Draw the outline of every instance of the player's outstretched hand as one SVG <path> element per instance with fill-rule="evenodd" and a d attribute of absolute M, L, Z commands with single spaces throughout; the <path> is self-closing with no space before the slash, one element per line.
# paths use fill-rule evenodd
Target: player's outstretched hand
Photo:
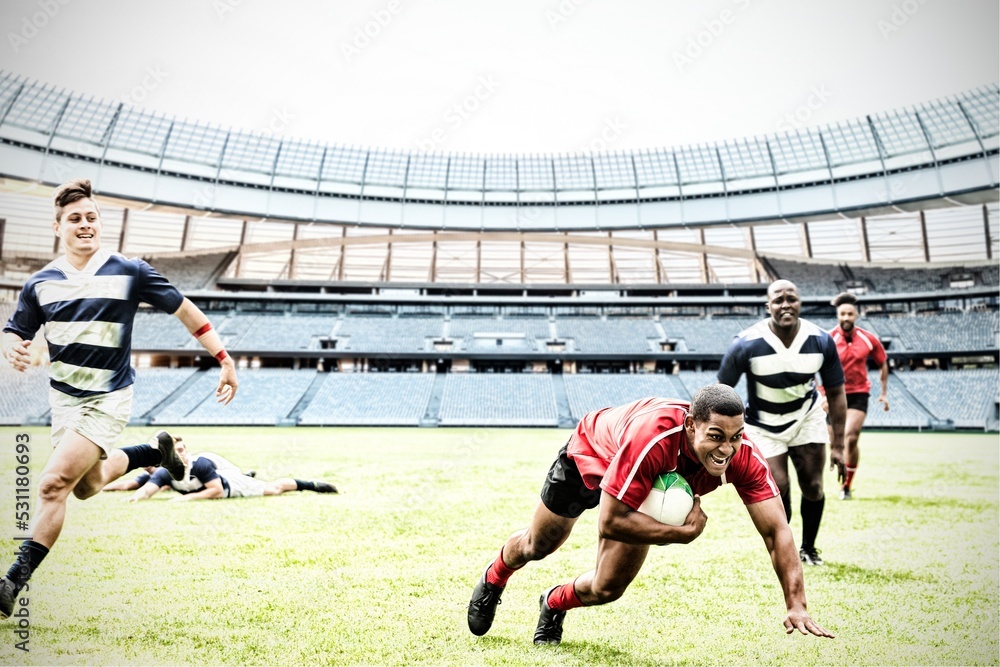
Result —
<path fill-rule="evenodd" d="M 217 402 L 227 405 L 232 401 L 236 394 L 238 384 L 234 365 L 229 358 L 221 364 L 220 381 L 216 391 Z"/>
<path fill-rule="evenodd" d="M 835 635 L 829 632 L 812 620 L 810 616 L 806 611 L 794 610 L 788 612 L 783 623 L 787 634 L 790 634 L 797 630 L 803 635 L 810 634 L 821 637 L 831 638 L 835 638 Z"/>
<path fill-rule="evenodd" d="M 16 371 L 24 372 L 30 364 L 30 355 L 27 348 L 31 345 L 31 340 L 22 340 L 8 348 L 5 355 L 7 360 Z"/>
<path fill-rule="evenodd" d="M 879 397 L 877 402 L 883 404 L 883 411 L 888 412 L 890 408 L 889 403 L 887 397 L 883 395 Z"/>

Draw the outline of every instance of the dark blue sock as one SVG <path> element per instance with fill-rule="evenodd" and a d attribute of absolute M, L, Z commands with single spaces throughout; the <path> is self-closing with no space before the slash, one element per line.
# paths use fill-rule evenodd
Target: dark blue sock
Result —
<path fill-rule="evenodd" d="M 15 588 L 19 591 L 30 578 L 34 571 L 49 552 L 48 548 L 41 544 L 31 540 L 27 540 L 22 543 L 16 560 L 7 573 L 7 578 L 15 584 Z"/>
<path fill-rule="evenodd" d="M 803 525 L 802 548 L 811 549 L 815 548 L 815 542 L 821 522 L 825 501 L 825 497 L 817 501 L 808 500 L 803 497 L 800 507 Z"/>
<path fill-rule="evenodd" d="M 315 483 L 311 481 L 306 481 L 295 479 L 296 486 L 298 491 L 307 490 L 312 491 L 316 491 Z"/>
<path fill-rule="evenodd" d="M 159 466 L 162 460 L 162 454 L 159 450 L 154 448 L 147 444 L 141 444 L 121 448 L 128 458 L 128 467 L 126 472 L 139 468 L 150 466 Z"/>

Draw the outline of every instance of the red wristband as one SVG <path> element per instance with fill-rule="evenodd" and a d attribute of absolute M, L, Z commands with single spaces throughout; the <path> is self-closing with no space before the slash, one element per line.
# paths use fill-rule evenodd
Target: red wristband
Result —
<path fill-rule="evenodd" d="M 229 356 L 225 349 L 223 349 L 215 355 L 214 355 L 216 359 L 220 362 L 224 360 Z"/>
<path fill-rule="evenodd" d="M 196 339 L 202 336 L 213 329 L 211 322 L 207 323 L 192 334 Z"/>

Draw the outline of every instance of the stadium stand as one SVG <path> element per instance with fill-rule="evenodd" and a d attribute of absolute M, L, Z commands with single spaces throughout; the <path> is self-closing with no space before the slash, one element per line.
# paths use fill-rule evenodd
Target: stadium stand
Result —
<path fill-rule="evenodd" d="M 227 349 L 240 349 L 241 341 L 254 323 L 260 317 L 277 317 L 273 315 L 264 315 L 253 313 L 234 312 L 227 315 L 208 314 L 209 318 L 213 323 Z M 194 348 L 198 348 L 198 343 L 193 340 L 187 346 Z"/>
<path fill-rule="evenodd" d="M 976 369 L 947 371 L 933 370 L 898 373 L 894 375 L 918 401 L 937 419 L 952 422 L 957 428 L 987 428 L 997 398 L 998 374 L 996 369 Z M 894 396 L 890 396 L 890 414 L 896 410 Z"/>
<path fill-rule="evenodd" d="M 677 352 L 692 352 L 723 355 L 736 335 L 759 320 L 754 318 L 677 319 L 662 317 L 660 321 L 668 339 L 678 341 Z"/>
<path fill-rule="evenodd" d="M 220 275 L 237 255 L 236 251 L 231 251 L 176 258 L 157 258 L 151 261 L 158 272 L 165 277 L 175 286 L 183 292 L 213 287 L 214 280 Z"/>
<path fill-rule="evenodd" d="M 885 294 L 901 294 L 938 291 L 964 288 L 952 286 L 951 277 L 962 275 L 971 277 L 973 283 L 964 287 L 996 286 L 1000 278 L 996 264 L 946 266 L 935 268 L 920 268 L 909 266 L 880 266 L 861 264 L 852 265 L 797 262 L 789 260 L 761 257 L 773 277 L 789 280 L 795 283 L 803 296 L 818 296 L 833 295 L 845 289 L 848 283 L 863 285 L 867 292 Z"/>
<path fill-rule="evenodd" d="M 17 304 L 13 301 L 0 301 L 0 322 L 5 323 L 7 322 L 15 310 Z"/>
<path fill-rule="evenodd" d="M 242 425 L 275 425 L 289 414 L 309 387 L 315 376 L 315 371 L 278 369 L 240 370 L 238 399 L 226 406 L 217 403 L 214 395 L 218 380 L 218 373 L 210 371 L 203 373 L 179 396 L 162 409 L 152 414 L 152 423 L 159 425 L 206 425 L 219 424 Z"/>
<path fill-rule="evenodd" d="M 300 417 L 299 423 L 303 425 L 350 425 L 413 426 L 419 425 L 430 398 L 435 376 L 429 373 L 329 373 L 324 375 L 322 386 Z"/>
<path fill-rule="evenodd" d="M 141 369 L 136 371 L 136 378 L 133 386 L 132 423 L 142 423 L 142 418 L 174 392 L 198 370 L 193 367 L 176 369 L 156 368 Z"/>
<path fill-rule="evenodd" d="M 789 280 L 796 284 L 802 296 L 810 296 L 833 295 L 842 290 L 841 286 L 851 277 L 841 265 L 829 264 L 797 262 L 772 258 L 767 258 L 767 264 L 772 269 L 775 279 Z"/>
<path fill-rule="evenodd" d="M 639 399 L 652 396 L 690 400 L 690 394 L 677 376 L 657 373 L 644 375 L 626 374 L 564 374 L 564 381 L 572 415 L 577 420 L 593 410 L 621 405 Z"/>
<path fill-rule="evenodd" d="M 873 427 L 882 428 L 924 429 L 929 427 L 932 416 L 919 401 L 910 393 L 905 384 L 900 381 L 897 374 L 891 373 L 889 377 L 888 397 L 890 404 L 890 411 L 886 413 L 876 401 L 880 387 L 878 370 L 869 370 L 869 376 L 872 386 L 872 395 L 865 423 L 865 428 Z"/>
<path fill-rule="evenodd" d="M 996 264 L 985 265 L 956 266 L 923 269 L 912 267 L 884 267 L 864 265 L 854 266 L 849 269 L 856 279 L 864 282 L 871 292 L 887 294 L 900 294 L 922 292 L 934 292 L 953 289 L 964 289 L 952 285 L 951 277 L 968 274 L 972 279 L 972 284 L 966 287 L 996 286 L 998 278 Z"/>
<path fill-rule="evenodd" d="M 979 272 L 981 281 L 984 286 L 995 286 L 1000 285 L 1000 265 L 994 262 L 979 268 Z"/>
<path fill-rule="evenodd" d="M 278 351 L 289 352 L 320 349 L 319 340 L 329 338 L 339 319 L 333 315 L 306 315 L 287 312 L 283 314 L 270 314 L 254 316 L 241 337 L 229 349 L 237 351 Z"/>
<path fill-rule="evenodd" d="M 428 349 L 428 339 L 441 338 L 443 330 L 443 318 L 439 316 L 405 316 L 399 317 L 350 314 L 346 316 L 337 333 L 339 349 L 377 353 L 413 353 Z"/>
<path fill-rule="evenodd" d="M 449 338 L 461 342 L 458 349 L 473 352 L 487 353 L 520 354 L 541 351 L 545 340 L 550 339 L 550 325 L 547 317 L 531 318 L 489 318 L 461 316 L 452 318 L 449 324 Z M 507 334 L 493 336 L 489 334 Z"/>
<path fill-rule="evenodd" d="M 717 383 L 717 371 L 713 370 L 711 371 L 682 371 L 678 376 L 690 395 L 693 395 L 697 390 L 703 386 Z M 742 375 L 735 389 L 745 402 L 747 398 L 746 385 L 746 377 Z"/>
<path fill-rule="evenodd" d="M 199 374 L 183 391 L 172 397 L 170 401 L 155 408 L 150 415 L 152 424 L 168 425 L 185 423 L 184 418 L 204 401 L 213 397 L 219 377 L 214 373 L 205 372 Z M 240 399 L 244 398 L 241 385 L 239 393 Z M 242 376 L 240 382 L 242 386 Z"/>
<path fill-rule="evenodd" d="M 133 327 L 132 350 L 163 350 L 182 349 L 193 343 L 197 343 L 179 320 L 171 315 L 149 308 L 143 308 L 136 313 Z M 209 318 L 217 324 L 220 315 L 216 313 L 208 313 Z"/>
<path fill-rule="evenodd" d="M 630 354 L 650 352 L 654 349 L 651 344 L 663 339 L 651 318 L 613 318 L 605 319 L 563 316 L 556 320 L 557 338 L 573 340 L 573 351 L 588 354 Z"/>
<path fill-rule="evenodd" d="M 450 323 L 449 334 L 454 338 L 463 337 L 480 333 L 516 333 L 535 338 L 548 338 L 550 334 L 549 322 L 547 317 L 531 318 L 492 318 L 470 317 L 453 317 Z"/>
<path fill-rule="evenodd" d="M 891 268 L 887 268 L 871 266 L 860 266 L 852 269 L 857 280 L 864 280 L 870 291 L 880 293 L 898 293 L 939 291 L 948 286 L 945 280 L 946 270 Z"/>
<path fill-rule="evenodd" d="M 556 426 L 558 414 L 550 374 L 488 373 L 455 373 L 447 376 L 444 388 L 440 414 L 440 424 L 452 426 L 467 425 L 517 426 Z"/>
<path fill-rule="evenodd" d="M 916 316 L 907 315 L 890 317 L 872 316 L 862 321 L 860 325 L 878 334 L 882 340 L 891 339 L 890 351 L 909 352 L 978 352 L 998 349 L 998 332 L 1000 328 L 1000 315 L 996 312 L 971 312 L 955 312 Z"/>
<path fill-rule="evenodd" d="M 31 366 L 23 373 L 15 370 L 4 361 L 0 366 L 0 383 L 4 387 L 0 393 L 0 425 L 21 425 L 45 415 L 49 411 L 48 398 L 48 366 Z"/>
<path fill-rule="evenodd" d="M 836 318 L 821 317 L 809 316 L 807 319 L 818 326 L 825 331 L 831 331 L 839 324 Z M 867 329 L 867 327 L 862 321 L 858 325 Z"/>

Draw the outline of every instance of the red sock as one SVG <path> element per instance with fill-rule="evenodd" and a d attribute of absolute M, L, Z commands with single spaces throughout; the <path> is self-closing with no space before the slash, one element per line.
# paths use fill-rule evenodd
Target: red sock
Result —
<path fill-rule="evenodd" d="M 575 589 L 575 579 L 574 581 L 554 588 L 549 594 L 547 601 L 549 608 L 556 611 L 567 611 L 571 609 L 584 606 L 577 595 Z"/>
<path fill-rule="evenodd" d="M 846 467 L 846 473 L 843 488 L 850 490 L 853 479 L 855 473 L 857 468 Z"/>
<path fill-rule="evenodd" d="M 507 566 L 503 560 L 503 548 L 491 566 L 487 569 L 486 576 L 487 582 L 495 586 L 504 587 L 508 580 L 516 570 L 521 568 L 511 568 Z"/>

